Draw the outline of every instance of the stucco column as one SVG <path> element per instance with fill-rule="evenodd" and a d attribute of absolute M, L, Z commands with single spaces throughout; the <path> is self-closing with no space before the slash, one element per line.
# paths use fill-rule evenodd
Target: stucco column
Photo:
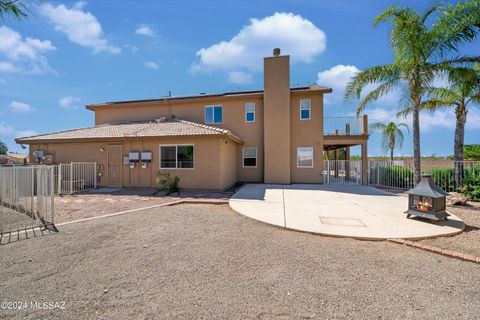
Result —
<path fill-rule="evenodd" d="M 368 185 L 368 157 L 367 146 L 368 142 L 366 141 L 365 141 L 361 144 L 362 172 L 362 185 Z"/>

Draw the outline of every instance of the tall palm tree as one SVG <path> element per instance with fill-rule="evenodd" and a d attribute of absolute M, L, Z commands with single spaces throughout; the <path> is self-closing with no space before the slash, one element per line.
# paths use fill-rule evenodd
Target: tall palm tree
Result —
<path fill-rule="evenodd" d="M 393 161 L 394 159 L 394 148 L 401 148 L 403 144 L 404 138 L 403 131 L 402 133 L 402 128 L 405 128 L 409 133 L 409 128 L 407 124 L 401 123 L 390 122 L 386 124 L 378 122 L 379 123 L 374 123 L 370 126 L 371 132 L 380 132 L 382 137 L 382 144 L 383 148 L 386 152 L 390 151 L 390 160 Z"/>
<path fill-rule="evenodd" d="M 455 181 L 457 186 L 461 186 L 463 183 L 462 179 L 463 175 L 464 145 L 465 126 L 467 119 L 468 109 L 471 104 L 476 104 L 480 103 L 480 64 L 473 68 L 452 68 L 448 73 L 448 82 L 446 86 L 440 87 L 431 87 L 427 88 L 428 95 L 428 99 L 421 104 L 420 109 L 425 110 L 433 111 L 443 107 L 450 107 L 454 108 L 456 119 L 456 124 L 454 140 L 454 158 L 456 162 L 455 169 Z M 402 116 L 406 116 L 412 112 L 411 108 L 407 107 L 398 114 Z"/>
<path fill-rule="evenodd" d="M 392 26 L 390 37 L 391 47 L 394 54 L 394 62 L 391 64 L 376 66 L 363 71 L 356 74 L 347 86 L 345 94 L 346 99 L 355 98 L 361 100 L 356 110 L 358 115 L 364 110 L 365 106 L 396 88 L 402 88 L 404 93 L 402 102 L 408 104 L 412 109 L 412 120 L 415 180 L 418 184 L 421 176 L 420 157 L 420 139 L 419 112 L 422 98 L 435 76 L 451 66 L 466 65 L 480 61 L 480 57 L 463 57 L 447 58 L 448 54 L 456 51 L 461 44 L 475 40 L 477 34 L 480 30 L 480 16 L 478 12 L 480 8 L 480 0 L 459 2 L 454 6 L 433 6 L 423 13 L 418 13 L 415 9 L 409 8 L 391 7 L 375 18 L 374 25 L 384 22 L 390 22 Z M 373 84 L 378 86 L 363 97 L 362 92 L 366 87 Z M 428 18 L 437 18 L 432 23 Z"/>
<path fill-rule="evenodd" d="M 27 10 L 28 12 L 26 5 L 24 1 L 16 0 L 0 0 L 0 18 L 2 18 L 7 15 L 11 15 L 18 19 L 19 19 L 23 18 L 27 16 Z"/>

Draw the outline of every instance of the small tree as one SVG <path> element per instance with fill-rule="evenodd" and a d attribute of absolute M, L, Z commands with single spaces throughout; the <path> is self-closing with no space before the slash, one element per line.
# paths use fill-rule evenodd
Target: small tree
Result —
<path fill-rule="evenodd" d="M 404 140 L 404 136 L 402 130 L 404 127 L 409 133 L 409 128 L 407 124 L 403 123 L 398 123 L 390 122 L 386 124 L 382 123 L 373 123 L 370 127 L 372 132 L 380 131 L 382 138 L 382 145 L 384 150 L 386 151 L 390 150 L 390 160 L 393 161 L 394 159 L 394 148 L 401 148 Z"/>
<path fill-rule="evenodd" d="M 0 140 L 0 155 L 6 155 L 8 151 L 8 149 L 5 143 Z"/>

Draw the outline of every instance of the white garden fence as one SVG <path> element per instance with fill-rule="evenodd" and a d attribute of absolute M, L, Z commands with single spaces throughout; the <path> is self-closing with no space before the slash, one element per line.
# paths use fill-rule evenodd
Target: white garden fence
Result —
<path fill-rule="evenodd" d="M 25 230 L 29 228 L 40 226 L 46 227 L 54 224 L 54 213 L 55 171 L 53 166 L 37 166 L 35 167 L 6 167 L 0 168 L 0 234 L 2 237 L 6 233 L 14 231 Z"/>
<path fill-rule="evenodd" d="M 66 164 L 59 164 L 56 169 L 57 183 L 57 190 L 58 194 L 72 194 L 81 191 L 93 189 L 97 189 L 97 166 L 95 162 L 73 162 Z"/>
<path fill-rule="evenodd" d="M 362 184 L 362 162 L 359 160 L 324 160 L 324 172 L 323 170 L 324 180 L 325 184 Z"/>

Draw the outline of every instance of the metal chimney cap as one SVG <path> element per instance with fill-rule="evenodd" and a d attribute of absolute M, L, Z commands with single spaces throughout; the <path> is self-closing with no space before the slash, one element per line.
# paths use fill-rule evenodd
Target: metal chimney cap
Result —
<path fill-rule="evenodd" d="M 273 51 L 273 56 L 280 56 L 281 51 L 280 48 L 274 48 Z"/>

